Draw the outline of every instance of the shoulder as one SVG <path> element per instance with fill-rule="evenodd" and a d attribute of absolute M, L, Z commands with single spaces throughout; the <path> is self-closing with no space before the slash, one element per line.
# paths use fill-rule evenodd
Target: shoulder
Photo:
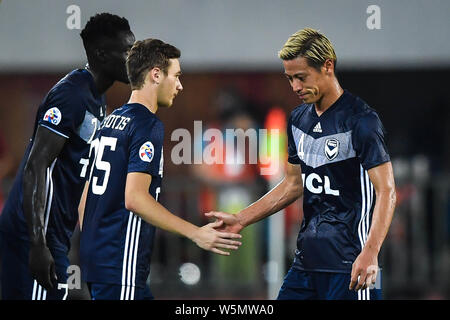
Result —
<path fill-rule="evenodd" d="M 379 117 L 377 112 L 373 109 L 367 105 L 355 115 L 354 120 L 353 131 L 355 135 L 362 139 L 367 139 L 375 134 L 381 136 L 385 134 L 385 129 Z"/>
<path fill-rule="evenodd" d="M 74 70 L 66 75 L 57 82 L 52 88 L 47 95 L 47 99 L 65 101 L 69 102 L 72 101 L 78 101 L 82 97 L 85 92 L 88 92 L 89 83 L 87 77 L 79 70 Z"/>
<path fill-rule="evenodd" d="M 131 129 L 133 133 L 139 136 L 147 136 L 161 139 L 162 141 L 164 134 L 164 126 L 161 120 L 155 115 L 144 108 L 140 108 L 132 107 L 126 113 L 122 114 L 130 118 Z"/>
<path fill-rule="evenodd" d="M 355 115 L 354 120 L 354 127 L 360 129 L 360 130 L 365 128 L 368 129 L 372 129 L 380 126 L 381 125 L 381 121 L 377 112 L 373 109 L 366 105 L 366 107 Z"/>
<path fill-rule="evenodd" d="M 350 115 L 348 117 L 351 121 L 353 129 L 372 128 L 381 124 L 380 119 L 376 110 L 368 105 L 364 100 L 359 97 L 349 93 L 348 99 L 348 103 Z"/>

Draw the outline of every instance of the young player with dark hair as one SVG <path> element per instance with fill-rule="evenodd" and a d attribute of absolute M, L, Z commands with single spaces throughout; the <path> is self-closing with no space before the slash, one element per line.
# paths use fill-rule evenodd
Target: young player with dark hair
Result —
<path fill-rule="evenodd" d="M 222 222 L 214 222 L 202 227 L 198 227 L 172 214 L 158 202 L 163 174 L 163 141 L 164 131 L 163 124 L 155 115 L 159 107 L 171 107 L 174 99 L 183 88 L 179 78 L 181 74 L 179 58 L 181 52 L 171 45 L 156 39 L 148 39 L 143 41 L 137 41 L 131 50 L 127 60 L 127 69 L 132 90 L 129 102 L 109 115 L 91 144 L 89 179 L 86 183 L 79 209 L 82 227 L 80 252 L 82 277 L 88 284 L 92 298 L 96 300 L 141 300 L 152 299 L 152 295 L 146 283 L 150 268 L 150 262 L 156 227 L 187 237 L 200 247 L 218 254 L 229 255 L 224 249 L 237 249 L 241 242 L 232 239 L 241 238 L 239 234 L 220 232 L 214 229 L 221 226 Z"/>

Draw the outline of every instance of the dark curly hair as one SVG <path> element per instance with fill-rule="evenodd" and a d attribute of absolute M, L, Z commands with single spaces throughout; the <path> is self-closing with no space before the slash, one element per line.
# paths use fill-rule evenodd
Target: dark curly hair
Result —
<path fill-rule="evenodd" d="M 148 39 L 140 41 L 136 41 L 129 53 L 126 63 L 127 71 L 132 90 L 140 89 L 143 86 L 146 73 L 153 68 L 158 67 L 166 74 L 170 63 L 170 59 L 180 58 L 181 54 L 179 49 L 158 39 Z"/>
<path fill-rule="evenodd" d="M 119 32 L 125 31 L 131 31 L 128 20 L 126 18 L 115 15 L 108 13 L 100 13 L 91 17 L 84 28 L 81 32 L 80 35 L 83 41 L 83 44 L 86 50 L 93 47 L 97 44 L 99 39 L 103 37 L 113 38 L 117 36 Z"/>

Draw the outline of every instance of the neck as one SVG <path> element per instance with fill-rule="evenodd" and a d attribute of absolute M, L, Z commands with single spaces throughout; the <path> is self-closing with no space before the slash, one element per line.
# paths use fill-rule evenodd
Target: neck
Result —
<path fill-rule="evenodd" d="M 322 98 L 315 103 L 315 107 L 316 111 L 319 116 L 323 113 L 337 101 L 342 94 L 343 90 L 340 85 L 336 78 L 334 79 L 332 83 L 328 89 L 322 97 Z"/>
<path fill-rule="evenodd" d="M 96 87 L 99 94 L 102 95 L 111 87 L 114 81 L 100 72 L 94 69 L 88 65 L 86 65 L 86 69 L 90 72 L 94 80 L 94 83 Z"/>
<path fill-rule="evenodd" d="M 143 88 L 138 90 L 133 90 L 129 99 L 128 103 L 138 103 L 143 105 L 151 112 L 155 114 L 157 112 L 158 108 L 156 93 L 149 90 L 146 90 Z"/>

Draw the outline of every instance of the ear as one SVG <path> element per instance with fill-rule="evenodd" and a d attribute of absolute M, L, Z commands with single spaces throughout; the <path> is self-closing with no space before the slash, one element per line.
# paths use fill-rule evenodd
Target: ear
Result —
<path fill-rule="evenodd" d="M 156 67 L 154 67 L 154 68 L 150 70 L 149 74 L 151 82 L 157 84 L 159 84 L 161 80 L 162 76 L 162 70 L 160 68 Z"/>
<path fill-rule="evenodd" d="M 326 61 L 324 63 L 325 72 L 328 74 L 334 73 L 334 64 L 332 60 L 330 59 L 326 59 Z"/>

